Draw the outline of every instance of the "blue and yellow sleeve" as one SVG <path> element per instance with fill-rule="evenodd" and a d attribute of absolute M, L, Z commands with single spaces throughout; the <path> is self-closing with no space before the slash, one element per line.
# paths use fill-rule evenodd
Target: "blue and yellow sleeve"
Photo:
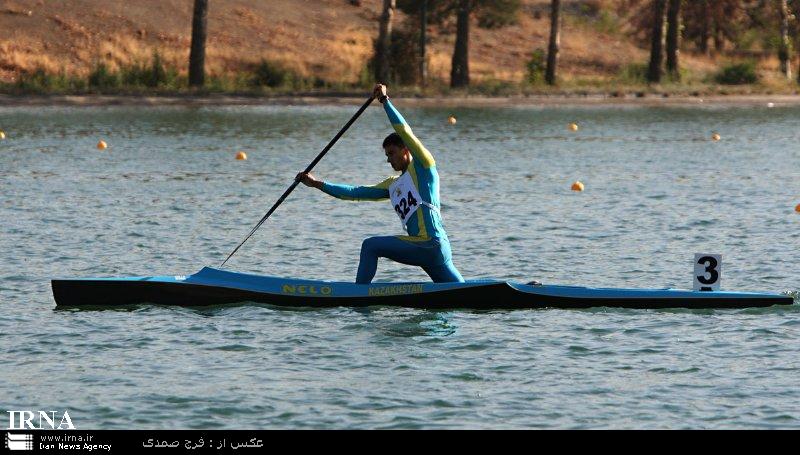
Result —
<path fill-rule="evenodd" d="M 389 193 L 388 189 L 392 182 L 398 178 L 396 176 L 392 176 L 375 185 L 369 186 L 356 186 L 324 182 L 321 188 L 323 192 L 339 199 L 357 201 L 381 201 L 389 198 Z"/>
<path fill-rule="evenodd" d="M 388 98 L 383 104 L 385 110 L 394 129 L 401 137 L 411 153 L 414 160 L 420 164 L 425 168 L 429 168 L 435 165 L 434 157 L 424 146 L 413 133 L 410 127 L 400 113 L 399 113 Z"/>

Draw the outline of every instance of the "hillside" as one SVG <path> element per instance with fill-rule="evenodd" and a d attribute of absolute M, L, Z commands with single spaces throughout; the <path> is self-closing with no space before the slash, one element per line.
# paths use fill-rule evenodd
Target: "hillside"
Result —
<path fill-rule="evenodd" d="M 6 0 L 0 3 L 0 82 L 12 83 L 24 72 L 41 68 L 49 72 L 86 76 L 99 61 L 113 68 L 149 60 L 157 50 L 165 62 L 185 73 L 190 41 L 192 0 Z M 362 0 L 360 6 L 353 6 L 349 0 L 249 0 L 210 0 L 208 24 L 207 69 L 211 75 L 230 75 L 252 70 L 261 59 L 279 62 L 303 76 L 319 78 L 332 83 L 353 83 L 358 81 L 372 52 L 372 41 L 377 34 L 381 0 Z M 596 84 L 615 79 L 628 64 L 646 62 L 649 52 L 607 19 L 580 15 L 579 2 L 566 1 L 560 67 L 561 80 L 578 84 Z M 486 30 L 472 26 L 470 58 L 473 81 L 521 82 L 526 74 L 525 64 L 534 49 L 546 49 L 549 26 L 548 0 L 524 0 L 519 24 L 499 30 Z M 429 71 L 433 78 L 448 81 L 454 34 L 432 32 Z M 715 63 L 708 58 L 683 53 L 681 62 L 691 75 L 702 76 L 715 69 Z M 394 26 L 401 27 L 405 17 L 399 12 Z"/>

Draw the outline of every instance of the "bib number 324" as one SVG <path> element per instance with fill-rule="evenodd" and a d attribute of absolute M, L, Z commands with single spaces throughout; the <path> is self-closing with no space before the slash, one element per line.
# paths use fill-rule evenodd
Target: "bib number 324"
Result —
<path fill-rule="evenodd" d="M 720 288 L 722 265 L 722 257 L 718 254 L 695 254 L 694 265 L 694 284 L 693 289 L 696 291 L 718 291 Z"/>
<path fill-rule="evenodd" d="M 403 221 L 411 210 L 412 207 L 418 206 L 418 202 L 413 196 L 411 191 L 408 191 L 407 197 L 400 199 L 394 207 L 399 216 Z"/>

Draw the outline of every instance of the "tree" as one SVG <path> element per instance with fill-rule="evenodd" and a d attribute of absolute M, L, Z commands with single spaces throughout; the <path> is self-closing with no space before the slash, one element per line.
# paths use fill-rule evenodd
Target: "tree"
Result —
<path fill-rule="evenodd" d="M 666 49 L 667 53 L 666 58 L 666 68 L 669 75 L 676 81 L 680 79 L 679 66 L 679 53 L 681 33 L 681 15 L 680 13 L 682 0 L 669 0 L 667 11 L 667 26 Z"/>
<path fill-rule="evenodd" d="M 774 0 L 695 0 L 683 1 L 677 5 L 668 0 L 668 14 L 673 13 L 669 9 L 677 7 L 678 19 L 675 23 L 678 41 L 676 48 L 684 47 L 682 41 L 693 44 L 698 51 L 708 54 L 712 51 L 708 44 L 713 40 L 716 52 L 723 51 L 727 43 L 736 43 L 744 32 L 755 27 L 763 27 L 757 23 L 756 18 L 763 10 L 767 9 L 766 4 Z M 630 33 L 642 43 L 652 46 L 651 41 L 655 18 L 653 3 L 649 0 L 618 0 L 617 9 L 620 16 L 627 18 L 630 26 Z M 671 21 L 667 20 L 668 27 Z M 669 30 L 666 37 L 669 39 Z"/>
<path fill-rule="evenodd" d="M 376 71 L 375 76 L 377 82 L 388 83 L 390 71 L 390 51 L 392 39 L 392 23 L 395 7 L 395 0 L 383 0 L 383 11 L 380 20 L 379 35 L 376 50 L 375 69 Z"/>
<path fill-rule="evenodd" d="M 666 5 L 666 0 L 653 0 L 654 16 L 651 38 L 651 49 L 650 60 L 647 77 L 649 82 L 656 83 L 660 82 L 662 74 L 663 46 L 663 36 L 664 20 Z"/>
<path fill-rule="evenodd" d="M 759 25 L 754 22 L 754 15 L 765 9 L 765 5 L 759 5 L 768 0 L 693 0 L 682 3 L 682 16 L 685 27 L 683 35 L 687 41 L 693 42 L 698 50 L 708 56 L 711 52 L 710 41 L 714 42 L 714 51 L 719 52 L 724 51 L 726 42 L 736 42 L 742 33 L 748 29 Z"/>
<path fill-rule="evenodd" d="M 397 0 L 396 7 L 408 16 L 404 28 L 393 34 L 392 46 L 393 52 L 398 51 L 392 57 L 404 56 L 403 63 L 411 63 L 412 59 L 416 67 L 413 76 L 403 68 L 394 67 L 392 75 L 399 76 L 399 80 L 412 81 L 424 87 L 428 80 L 427 51 L 429 44 L 428 27 L 436 27 L 447 28 L 448 19 L 452 16 L 458 5 L 456 0 Z M 407 39 L 412 36 L 415 41 L 413 59 L 407 48 L 412 43 L 408 42 L 398 42 L 402 39 Z"/>
<path fill-rule="evenodd" d="M 698 45 L 699 50 L 704 54 L 709 55 L 709 50 L 708 43 L 712 24 L 711 9 L 709 2 L 709 0 L 702 0 L 700 1 L 699 22 L 699 31 L 697 39 L 699 40 Z"/>
<path fill-rule="evenodd" d="M 204 70 L 205 56 L 205 48 L 207 32 L 207 22 L 208 0 L 195 0 L 194 5 L 192 25 L 192 35 L 189 62 L 189 82 L 190 86 L 201 87 L 204 85 L 205 74 Z"/>
<path fill-rule="evenodd" d="M 420 54 L 419 69 L 419 75 L 421 86 L 425 88 L 427 80 L 427 53 L 426 49 L 427 43 L 427 24 L 428 0 L 422 0 L 420 8 L 420 33 L 419 50 Z"/>
<path fill-rule="evenodd" d="M 514 24 L 519 20 L 517 16 L 520 8 L 520 0 L 457 0 L 457 10 L 456 39 L 452 61 L 451 74 L 451 87 L 463 87 L 469 85 L 469 23 L 472 15 L 476 15 L 478 27 L 489 29 L 496 29 Z"/>
<path fill-rule="evenodd" d="M 479 28 L 494 29 L 517 23 L 521 0 L 397 0 L 397 8 L 403 11 L 408 17 L 404 33 L 406 37 L 413 35 L 415 44 L 419 40 L 419 45 L 414 44 L 414 65 L 420 67 L 415 72 L 414 78 L 423 84 L 427 77 L 427 73 L 425 56 L 428 43 L 427 31 L 429 27 L 437 27 L 448 33 L 452 33 L 452 19 L 455 14 L 456 37 L 451 69 L 451 87 L 462 87 L 469 84 L 469 45 L 470 23 L 475 19 Z M 396 49 L 404 49 L 407 43 L 395 43 Z M 407 52 L 403 51 L 407 61 L 411 60 Z M 409 24 L 413 27 L 413 32 L 408 29 Z"/>
<path fill-rule="evenodd" d="M 779 8 L 780 16 L 780 40 L 778 56 L 779 56 L 781 73 L 788 79 L 791 79 L 790 57 L 791 53 L 791 46 L 789 38 L 789 27 L 790 13 L 788 7 L 787 0 L 780 0 Z"/>
<path fill-rule="evenodd" d="M 555 85 L 556 81 L 556 76 L 557 58 L 560 46 L 560 12 L 561 4 L 560 0 L 551 0 L 551 24 L 545 78 L 548 85 Z"/>
<path fill-rule="evenodd" d="M 800 26 L 797 25 L 797 21 L 795 21 L 795 31 L 794 35 L 796 36 L 800 35 Z M 797 83 L 800 84 L 800 63 L 798 63 L 797 70 Z"/>
<path fill-rule="evenodd" d="M 469 85 L 469 60 L 468 56 L 469 46 L 469 24 L 471 9 L 471 0 L 459 0 L 457 16 L 456 37 L 454 52 L 452 57 L 451 72 L 451 87 L 464 87 Z"/>

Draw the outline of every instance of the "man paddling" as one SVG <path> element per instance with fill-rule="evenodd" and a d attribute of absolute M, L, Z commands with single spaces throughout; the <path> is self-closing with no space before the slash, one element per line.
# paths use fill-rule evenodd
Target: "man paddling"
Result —
<path fill-rule="evenodd" d="M 402 116 L 394 107 L 387 96 L 386 85 L 377 84 L 372 95 L 381 102 L 395 131 L 384 139 L 383 146 L 387 160 L 394 170 L 402 173 L 371 186 L 355 186 L 330 183 L 319 180 L 309 173 L 299 173 L 297 179 L 307 186 L 317 188 L 338 199 L 375 201 L 389 199 L 408 235 L 371 237 L 363 241 L 356 281 L 360 284 L 369 284 L 376 274 L 378 258 L 383 257 L 405 264 L 421 266 L 434 282 L 464 282 L 463 278 L 453 264 L 449 241 L 442 223 L 439 196 L 439 177 L 433 156 L 420 142 Z"/>

